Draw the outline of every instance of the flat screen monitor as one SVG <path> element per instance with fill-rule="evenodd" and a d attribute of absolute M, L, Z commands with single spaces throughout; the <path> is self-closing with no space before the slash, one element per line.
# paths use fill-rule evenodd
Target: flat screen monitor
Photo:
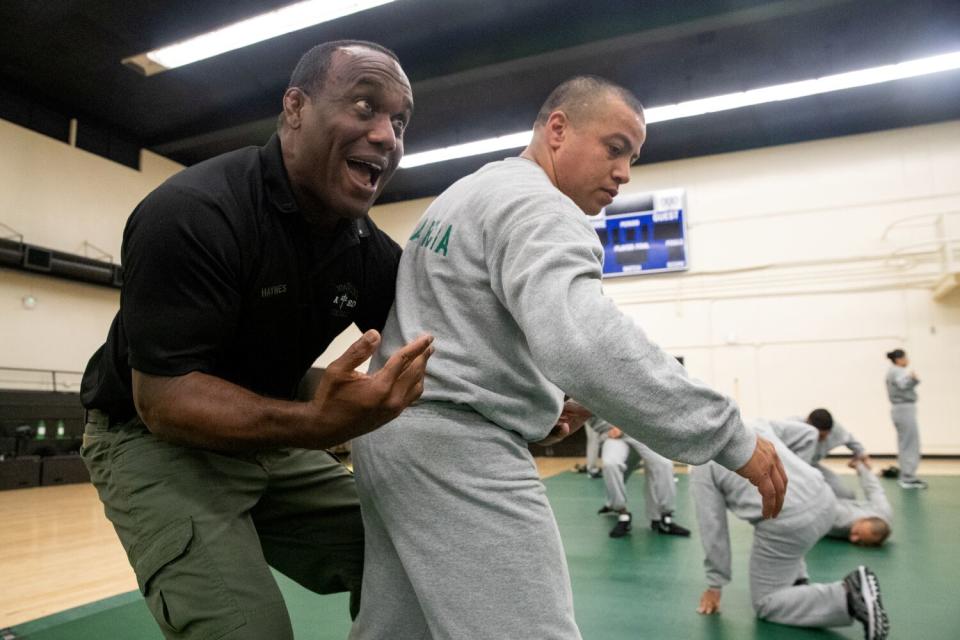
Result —
<path fill-rule="evenodd" d="M 686 230 L 685 192 L 681 188 L 648 193 L 619 195 L 592 223 L 604 248 L 603 277 L 612 277 L 687 270 L 689 265 Z"/>

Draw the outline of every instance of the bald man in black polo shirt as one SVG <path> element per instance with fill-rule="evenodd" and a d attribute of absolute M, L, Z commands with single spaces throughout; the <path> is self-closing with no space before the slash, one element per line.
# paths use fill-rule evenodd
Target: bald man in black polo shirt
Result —
<path fill-rule="evenodd" d="M 341 41 L 314 47 L 298 63 L 285 94 L 277 133 L 264 147 L 240 149 L 199 164 L 172 177 L 143 200 L 128 220 L 123 239 L 124 282 L 120 308 L 103 346 L 92 357 L 83 378 L 82 399 L 88 412 L 82 457 L 126 551 L 150 609 L 166 638 L 275 639 L 293 638 L 289 618 L 270 565 L 319 594 L 348 590 L 358 596 L 362 573 L 363 531 L 353 478 L 324 448 L 370 431 L 392 419 L 420 395 L 432 338 L 424 335 L 395 352 L 384 369 L 370 376 L 354 372 L 379 346 L 379 333 L 392 303 L 400 249 L 366 215 L 403 156 L 403 134 L 413 108 L 411 87 L 393 52 L 369 42 Z M 352 323 L 366 333 L 324 372 L 302 402 L 295 395 L 311 365 L 337 335 Z"/>

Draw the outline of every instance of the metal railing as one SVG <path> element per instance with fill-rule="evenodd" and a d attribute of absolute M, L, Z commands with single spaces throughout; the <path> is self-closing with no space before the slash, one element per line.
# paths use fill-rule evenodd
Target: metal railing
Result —
<path fill-rule="evenodd" d="M 83 372 L 58 370 L 11 367 L 0 367 L 0 389 L 11 390 L 31 390 L 79 393 Z"/>

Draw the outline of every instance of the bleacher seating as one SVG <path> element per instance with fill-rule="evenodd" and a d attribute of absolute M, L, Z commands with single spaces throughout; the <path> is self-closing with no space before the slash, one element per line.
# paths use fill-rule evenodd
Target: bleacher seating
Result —
<path fill-rule="evenodd" d="M 84 413 L 77 393 L 23 390 L 0 390 L 0 489 L 12 489 L 36 486 L 43 484 L 61 484 L 69 482 L 85 482 L 89 479 L 78 454 L 82 441 Z M 39 425 L 44 425 L 45 434 L 39 434 Z M 59 425 L 64 431 L 58 435 Z"/>

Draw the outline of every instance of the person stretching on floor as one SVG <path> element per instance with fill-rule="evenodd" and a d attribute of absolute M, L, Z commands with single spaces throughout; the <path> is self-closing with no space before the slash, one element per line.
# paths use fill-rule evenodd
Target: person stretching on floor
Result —
<path fill-rule="evenodd" d="M 836 525 L 837 499 L 821 474 L 794 453 L 760 421 L 752 425 L 760 434 L 773 442 L 791 480 L 780 517 L 769 521 L 761 518 L 760 504 L 747 481 L 712 461 L 691 469 L 691 483 L 705 557 L 707 588 L 701 597 L 697 612 L 708 615 L 719 612 L 722 589 L 732 578 L 730 542 L 727 517 L 727 510 L 755 527 L 749 565 L 750 590 L 753 608 L 760 619 L 781 624 L 805 627 L 830 627 L 851 625 L 855 619 L 863 624 L 867 640 L 881 640 L 888 637 L 889 621 L 882 603 L 877 577 L 868 567 L 859 566 L 841 581 L 823 584 L 809 583 L 804 555 Z"/>

